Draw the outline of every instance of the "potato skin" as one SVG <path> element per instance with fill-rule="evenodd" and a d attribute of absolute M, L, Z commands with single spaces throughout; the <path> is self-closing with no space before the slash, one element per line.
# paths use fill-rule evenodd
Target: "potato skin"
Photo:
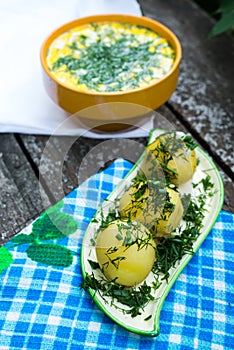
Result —
<path fill-rule="evenodd" d="M 139 183 L 137 184 L 135 183 L 127 189 L 121 197 L 119 202 L 119 206 L 120 216 L 124 219 L 136 220 L 147 226 L 147 224 L 151 223 L 152 219 L 151 215 L 148 215 L 149 211 L 147 207 L 148 207 L 149 203 L 148 204 L 149 196 L 149 190 L 148 186 L 144 186 L 144 184 Z"/>
<path fill-rule="evenodd" d="M 168 236 L 179 224 L 183 215 L 183 206 L 178 192 L 168 187 L 161 189 L 156 187 L 154 191 L 152 184 L 149 189 L 147 186 L 141 196 L 136 196 L 138 189 L 142 187 L 133 185 L 120 197 L 119 208 L 121 218 L 126 219 L 136 220 L 142 223 L 149 229 L 153 231 L 155 236 Z"/>
<path fill-rule="evenodd" d="M 169 199 L 170 199 L 169 203 L 169 207 L 167 202 L 165 202 L 165 204 L 161 211 L 160 215 L 157 219 L 155 223 L 153 231 L 155 236 L 156 237 L 165 236 L 169 236 L 178 226 L 183 216 L 183 206 L 178 192 L 168 187 L 167 186 L 167 191 Z M 171 210 L 170 207 L 171 207 L 173 208 Z"/>
<path fill-rule="evenodd" d="M 148 145 L 145 152 L 142 163 L 142 168 L 147 178 L 155 177 L 154 172 L 152 164 L 154 163 L 161 166 L 166 176 L 170 181 L 172 183 L 178 186 L 186 182 L 191 179 L 196 169 L 196 156 L 195 149 L 191 150 L 181 138 L 177 138 L 175 132 L 169 132 L 164 134 L 163 134 L 156 138 L 155 141 Z"/>
<path fill-rule="evenodd" d="M 97 259 L 101 269 L 107 278 L 111 280 L 115 279 L 115 283 L 129 287 L 134 286 L 142 282 L 147 277 L 153 266 L 156 257 L 155 252 L 156 245 L 155 242 L 147 228 L 139 222 L 135 221 L 129 222 L 131 221 L 115 220 L 106 228 L 98 233 L 96 244 L 96 251 Z"/>

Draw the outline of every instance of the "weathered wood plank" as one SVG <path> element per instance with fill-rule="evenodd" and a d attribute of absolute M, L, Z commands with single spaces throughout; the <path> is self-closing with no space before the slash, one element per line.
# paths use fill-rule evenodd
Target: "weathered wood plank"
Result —
<path fill-rule="evenodd" d="M 69 193 L 83 181 L 91 175 L 95 173 L 109 161 L 122 156 L 136 162 L 144 148 L 140 145 L 146 145 L 148 138 L 139 138 L 133 139 L 132 147 L 127 147 L 123 140 L 119 139 L 108 141 L 105 139 L 101 140 L 95 139 L 90 139 L 82 137 L 55 137 L 51 138 L 47 136 L 35 135 L 22 135 L 19 136 L 25 148 L 34 162 L 35 166 L 41 170 L 41 174 L 50 192 L 50 197 L 54 196 L 54 201 L 60 199 L 65 195 Z M 179 130 L 181 123 L 174 117 L 171 123 L 164 118 L 163 126 L 161 117 L 156 126 L 161 127 L 169 127 L 174 128 L 176 124 Z M 159 111 L 163 114 L 168 113 L 168 117 L 173 115 L 166 107 L 162 107 Z M 62 173 L 62 184 L 61 181 L 61 171 Z M 137 147 L 135 147 L 134 142 L 136 142 Z M 42 162 L 43 158 L 47 162 Z M 49 152 L 46 154 L 47 149 Z"/>
<path fill-rule="evenodd" d="M 21 228 L 27 220 L 27 208 L 19 191 L 12 178 L 2 159 L 2 154 L 0 154 L 0 243 L 11 236 Z"/>
<path fill-rule="evenodd" d="M 44 203 L 42 203 L 38 180 L 26 157 L 24 155 L 15 138 L 12 134 L 1 134 L 0 137 L 0 213 L 0 244 L 11 236 L 15 234 L 34 218 L 40 214 L 44 209 L 44 207 L 51 205 L 42 188 L 42 193 L 45 199 Z"/>
<path fill-rule="evenodd" d="M 119 139 L 110 141 L 81 138 L 76 139 L 67 137 L 56 137 L 51 140 L 50 151 L 45 166 L 41 168 L 44 181 L 54 197 L 54 202 L 60 199 L 65 195 L 69 193 L 82 182 L 101 168 L 110 160 L 114 159 L 121 156 L 133 161 L 137 160 L 143 150 L 143 145 L 146 145 L 148 139 L 144 138 L 131 140 L 129 144 L 129 148 L 126 147 L 126 143 Z M 35 163 L 39 168 L 42 157 L 45 153 L 45 147 L 49 138 L 46 136 L 40 136 L 20 135 L 21 140 Z M 158 110 L 160 113 L 159 118 L 155 118 L 155 127 L 188 132 L 188 130 L 165 105 Z M 222 171 L 221 173 L 225 184 L 225 209 L 234 212 L 234 199 L 232 195 L 234 188 L 232 180 Z M 66 147 L 74 142 L 74 140 L 75 142 L 65 155 Z"/>
<path fill-rule="evenodd" d="M 209 149 L 219 164 L 223 166 L 230 176 L 234 176 L 234 115 L 233 117 L 234 103 L 233 95 L 234 87 L 234 40 L 232 35 L 225 34 L 208 41 L 207 36 L 214 22 L 210 17 L 191 1 L 185 0 L 180 0 L 176 1 L 172 0 L 163 1 L 157 0 L 140 1 L 145 15 L 155 19 L 163 23 L 173 30 L 179 38 L 181 42 L 183 51 L 183 57 L 178 87 L 176 91 L 169 100 L 169 104 L 189 126 L 191 131 L 205 141 L 207 150 Z"/>
<path fill-rule="evenodd" d="M 46 136 L 40 136 L 20 135 L 22 142 L 36 165 L 39 169 L 44 182 L 50 192 L 50 196 L 54 196 L 54 201 L 57 201 L 69 193 L 82 182 L 90 176 L 104 167 L 107 162 L 120 157 L 125 157 L 134 162 L 138 159 L 144 148 L 143 144 L 146 144 L 147 140 L 143 138 L 132 140 L 115 139 L 107 140 L 88 139 L 83 137 L 57 137 L 49 138 Z"/>

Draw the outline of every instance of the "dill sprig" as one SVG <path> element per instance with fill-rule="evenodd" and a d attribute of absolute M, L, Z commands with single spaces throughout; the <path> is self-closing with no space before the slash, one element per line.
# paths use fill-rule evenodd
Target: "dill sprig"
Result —
<path fill-rule="evenodd" d="M 132 186 L 128 188 L 132 190 L 132 192 L 130 195 L 131 201 L 127 207 L 124 211 L 119 214 L 124 219 L 128 218 L 129 220 L 132 219 L 138 220 L 137 216 L 141 210 L 143 212 L 144 220 L 144 225 L 148 228 L 152 227 L 152 226 L 158 219 L 165 220 L 165 215 L 174 211 L 174 204 L 170 201 L 170 197 L 165 186 L 164 179 L 157 180 L 153 178 L 147 178 L 146 175 L 139 172 L 132 180 Z M 175 185 L 170 185 L 170 188 L 176 191 Z"/>
<path fill-rule="evenodd" d="M 216 190 L 214 188 L 214 184 L 211 180 L 211 179 L 210 175 L 205 176 L 207 177 L 201 179 L 198 183 L 193 183 L 193 188 L 195 188 L 199 186 L 200 185 L 202 185 L 202 189 L 205 194 L 210 197 L 211 197 L 215 194 Z"/>
<path fill-rule="evenodd" d="M 81 283 L 81 288 L 87 290 L 89 287 L 99 294 L 106 303 L 110 303 L 109 298 L 107 302 L 106 296 L 111 298 L 111 305 L 120 310 L 125 314 L 129 314 L 133 317 L 136 317 L 137 315 L 141 315 L 141 312 L 148 303 L 155 298 L 151 295 L 152 291 L 151 287 L 145 282 L 137 288 L 135 287 L 127 288 L 121 285 L 116 284 L 114 280 L 109 280 L 104 277 L 100 277 L 97 279 L 94 275 L 94 273 L 91 274 L 87 274 L 83 283 Z M 127 309 L 121 307 L 116 305 L 116 301 L 128 307 Z M 159 287 L 159 284 L 154 284 L 154 287 Z"/>
<path fill-rule="evenodd" d="M 153 143 L 149 145 L 149 150 L 146 151 L 146 159 L 148 163 L 152 162 L 152 166 L 148 170 L 154 173 L 154 168 L 157 162 L 155 164 L 155 158 L 156 158 L 164 172 L 165 179 L 168 184 L 172 182 L 178 178 L 178 174 L 175 168 L 170 165 L 170 164 L 174 157 L 179 158 L 179 157 L 183 158 L 187 160 L 190 153 L 192 151 L 198 146 L 190 135 L 185 135 L 178 138 L 176 132 L 168 132 L 155 139 Z"/>
<path fill-rule="evenodd" d="M 176 266 L 181 260 L 185 254 L 194 254 L 193 247 L 194 242 L 200 234 L 203 226 L 203 221 L 206 209 L 206 198 L 211 195 L 213 188 L 213 184 L 210 180 L 209 176 L 208 176 L 192 186 L 195 188 L 202 184 L 203 186 L 203 191 L 193 199 L 190 195 L 185 195 L 181 202 L 186 206 L 186 209 L 183 218 L 186 223 L 185 228 L 178 227 L 178 234 L 166 239 L 159 240 L 156 250 L 156 254 L 157 258 L 152 271 L 156 274 L 162 275 L 162 279 L 168 281 L 170 274 L 170 269 Z M 206 188 L 206 193 L 203 192 Z"/>
<path fill-rule="evenodd" d="M 96 217 L 93 218 L 91 222 L 94 223 L 98 223 L 99 225 L 99 230 L 102 230 L 106 228 L 110 225 L 110 223 L 118 219 L 120 219 L 120 215 L 118 211 L 116 210 L 110 210 L 106 216 L 104 214 L 102 210 L 100 214 L 101 216 L 101 218 L 100 219 Z"/>
<path fill-rule="evenodd" d="M 194 150 L 197 146 L 196 142 L 194 140 L 192 137 L 193 136 L 188 135 L 186 135 L 182 137 L 182 139 L 186 145 L 190 150 Z"/>
<path fill-rule="evenodd" d="M 187 224 L 186 227 L 181 234 L 176 235 L 173 237 L 166 239 L 162 239 L 157 246 L 156 251 L 157 258 L 155 261 L 152 272 L 156 274 L 162 276 L 162 280 L 168 281 L 170 274 L 170 269 L 176 266 L 177 263 L 182 259 L 185 254 L 193 254 L 193 244 L 197 237 L 199 236 L 200 232 L 199 228 L 190 224 Z"/>

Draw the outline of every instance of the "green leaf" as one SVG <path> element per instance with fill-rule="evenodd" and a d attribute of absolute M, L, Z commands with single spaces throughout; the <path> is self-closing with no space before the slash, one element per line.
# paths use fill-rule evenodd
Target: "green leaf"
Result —
<path fill-rule="evenodd" d="M 8 268 L 13 261 L 13 258 L 11 253 L 3 246 L 1 247 L 0 248 L 0 273 L 2 273 L 4 269 Z"/>
<path fill-rule="evenodd" d="M 31 243 L 34 241 L 33 237 L 31 235 L 23 234 L 19 234 L 15 236 L 11 239 L 11 241 L 9 242 L 16 244 L 14 245 L 19 245 Z"/>
<path fill-rule="evenodd" d="M 46 210 L 47 215 L 48 214 L 52 212 L 56 212 L 55 211 L 60 209 L 64 206 L 64 202 L 65 201 L 61 200 L 58 202 L 50 208 Z"/>
<path fill-rule="evenodd" d="M 73 256 L 71 251 L 65 247 L 61 246 L 57 244 L 39 244 L 35 245 L 31 245 L 26 251 L 28 257 L 34 261 L 38 262 L 43 264 L 52 266 L 67 267 L 71 265 L 73 261 Z"/>
<path fill-rule="evenodd" d="M 234 10 L 234 1 L 232 0 L 220 0 L 220 4 L 218 10 L 217 9 L 216 13 L 224 13 L 222 14 L 228 13 Z"/>
<path fill-rule="evenodd" d="M 32 235 L 40 240 L 47 240 L 60 239 L 65 237 L 73 233 L 78 229 L 78 225 L 75 219 L 70 215 L 59 212 L 52 212 L 48 214 L 46 213 L 41 216 L 33 225 L 32 231 Z"/>
<path fill-rule="evenodd" d="M 234 11 L 232 11 L 232 12 L 224 14 L 220 20 L 214 25 L 211 31 L 208 36 L 208 38 L 211 38 L 227 31 L 234 28 Z"/>

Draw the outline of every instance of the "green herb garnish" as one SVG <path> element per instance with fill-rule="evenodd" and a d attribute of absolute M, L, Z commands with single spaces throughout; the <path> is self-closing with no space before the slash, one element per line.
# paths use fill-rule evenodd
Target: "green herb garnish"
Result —
<path fill-rule="evenodd" d="M 143 85 L 149 84 L 152 80 L 155 81 L 161 78 L 168 72 L 174 61 L 175 54 L 169 42 L 160 43 L 161 36 L 155 37 L 153 32 L 149 29 L 124 23 L 121 24 L 122 28 L 114 28 L 110 25 L 97 23 L 92 23 L 93 35 L 80 32 L 74 32 L 72 38 L 72 43 L 66 40 L 63 42 L 62 37 L 57 39 L 62 41 L 65 48 L 67 47 L 72 50 L 72 53 L 58 57 L 56 52 L 57 59 L 49 69 L 56 74 L 58 68 L 63 67 L 68 80 L 72 77 L 77 81 L 77 85 L 85 85 L 88 90 L 104 92 L 123 91 L 138 88 Z M 139 28 L 143 32 L 140 34 L 127 30 L 132 27 Z M 52 46 L 47 54 L 53 56 L 57 49 Z M 164 48 L 172 50 L 168 53 L 164 52 Z"/>
<path fill-rule="evenodd" d="M 151 287 L 144 282 L 139 288 L 131 287 L 133 288 L 126 288 L 123 286 L 116 284 L 114 280 L 112 281 L 105 279 L 107 278 L 102 277 L 98 279 L 92 274 L 86 274 L 85 281 L 81 284 L 81 288 L 87 289 L 90 288 L 92 289 L 100 295 L 106 303 L 109 303 L 105 297 L 111 297 L 111 305 L 118 309 L 122 310 L 123 313 L 130 314 L 133 318 L 141 314 L 141 312 L 148 303 L 154 299 L 150 292 L 152 292 Z M 116 305 L 116 301 L 120 302 L 121 304 L 126 305 L 129 309 L 122 308 Z"/>
<path fill-rule="evenodd" d="M 197 146 L 197 145 L 193 138 L 191 137 L 193 136 L 187 135 L 186 135 L 182 137 L 182 139 L 185 143 L 187 147 L 191 150 L 194 150 Z"/>

